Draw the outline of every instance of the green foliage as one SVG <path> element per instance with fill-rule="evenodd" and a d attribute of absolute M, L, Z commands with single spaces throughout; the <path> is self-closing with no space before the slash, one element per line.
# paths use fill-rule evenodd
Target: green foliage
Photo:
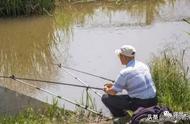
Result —
<path fill-rule="evenodd" d="M 184 65 L 184 61 L 185 51 L 184 49 L 180 56 L 178 56 L 170 51 L 166 51 L 166 49 L 161 56 L 157 57 L 154 57 L 153 61 L 152 59 L 151 67 L 153 78 L 154 79 L 157 90 L 159 103 L 160 103 L 163 105 L 169 106 L 171 108 L 175 111 L 189 111 L 190 109 L 190 81 L 188 76 L 189 72 L 189 67 Z"/>
<path fill-rule="evenodd" d="M 76 114 L 74 112 L 68 111 L 64 109 L 58 107 L 58 101 L 54 101 L 52 106 L 44 107 L 44 108 L 39 110 L 35 110 L 31 108 L 29 108 L 19 114 L 15 116 L 1 116 L 0 119 L 0 124 L 56 124 L 71 123 L 71 124 L 76 122 Z"/>
<path fill-rule="evenodd" d="M 0 0 L 0 17 L 3 16 L 14 16 L 25 15 L 40 14 L 44 14 L 44 12 L 49 11 L 51 11 L 54 7 L 54 0 Z"/>
<path fill-rule="evenodd" d="M 84 108 L 77 107 L 75 112 L 76 112 L 78 120 L 78 122 L 81 122 L 79 123 L 84 122 L 82 123 L 87 122 L 93 122 L 98 119 L 99 116 L 89 111 L 82 109 Z M 86 92 L 86 90 L 84 90 L 82 94 L 81 100 L 80 100 L 79 104 L 84 105 L 82 106 L 87 106 L 89 108 L 93 110 L 98 111 L 97 108 L 96 103 L 95 105 L 95 100 L 89 92 L 90 91 Z"/>

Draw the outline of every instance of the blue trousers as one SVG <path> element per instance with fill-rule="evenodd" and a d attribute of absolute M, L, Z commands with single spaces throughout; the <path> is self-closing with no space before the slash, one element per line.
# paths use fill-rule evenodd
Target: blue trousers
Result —
<path fill-rule="evenodd" d="M 153 106 L 157 104 L 157 97 L 148 99 L 146 99 L 132 98 L 127 95 L 112 95 L 104 94 L 102 97 L 102 101 L 105 105 L 110 111 L 114 117 L 122 117 L 126 115 L 127 114 L 126 111 L 129 110 L 135 111 L 136 110 L 140 107 L 149 107 Z"/>

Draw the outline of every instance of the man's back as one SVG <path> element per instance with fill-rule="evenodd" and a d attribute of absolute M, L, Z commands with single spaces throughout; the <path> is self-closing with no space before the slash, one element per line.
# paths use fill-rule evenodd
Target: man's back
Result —
<path fill-rule="evenodd" d="M 114 86 L 116 87 L 117 91 L 121 91 L 122 89 L 126 89 L 128 93 L 129 96 L 133 98 L 138 98 L 143 99 L 152 98 L 156 96 L 156 91 L 154 83 L 153 83 L 151 75 L 148 67 L 144 63 L 134 60 L 133 60 L 128 63 L 126 68 L 120 71 L 120 73 L 116 81 Z"/>

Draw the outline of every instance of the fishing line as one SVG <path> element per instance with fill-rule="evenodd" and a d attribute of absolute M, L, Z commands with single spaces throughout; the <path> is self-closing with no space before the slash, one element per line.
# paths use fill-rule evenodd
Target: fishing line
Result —
<path fill-rule="evenodd" d="M 83 71 L 70 67 L 66 66 L 64 66 L 61 64 L 53 64 L 56 65 L 60 68 L 63 68 L 71 70 L 82 73 L 88 75 L 99 78 L 105 80 L 110 81 L 114 83 L 114 80 L 101 76 L 93 74 Z"/>
<path fill-rule="evenodd" d="M 72 76 L 72 77 L 80 82 L 86 86 L 89 87 L 89 85 L 87 84 L 79 78 L 72 73 L 67 70 L 63 68 L 64 72 L 65 72 Z M 93 89 L 88 89 L 92 91 L 100 97 L 102 97 L 102 94 L 98 93 L 97 91 Z"/>

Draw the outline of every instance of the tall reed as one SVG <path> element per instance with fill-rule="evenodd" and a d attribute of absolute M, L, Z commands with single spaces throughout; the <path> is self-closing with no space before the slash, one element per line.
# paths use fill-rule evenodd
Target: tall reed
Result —
<path fill-rule="evenodd" d="M 98 115 L 86 110 L 76 106 L 76 110 L 75 110 L 78 120 L 78 122 L 82 123 L 86 123 L 85 122 L 87 123 L 94 122 L 92 123 L 96 122 L 96 123 L 100 121 L 99 119 L 100 115 L 99 117 Z M 84 90 L 82 94 L 81 99 L 79 103 L 80 104 L 96 111 L 98 111 L 97 108 L 96 104 L 95 99 L 90 93 L 91 92 L 86 92 L 86 90 Z"/>
<path fill-rule="evenodd" d="M 0 0 L 0 17 L 5 16 L 13 16 L 28 15 L 39 14 L 43 14 L 47 12 L 48 11 L 49 11 L 53 10 L 54 6 L 54 4 L 55 0 Z"/>
<path fill-rule="evenodd" d="M 151 63 L 151 69 L 153 77 L 157 90 L 159 103 L 162 103 L 160 104 L 168 106 L 173 109 L 171 110 L 180 111 L 189 111 L 190 109 L 190 85 L 189 72 L 189 68 L 185 63 L 184 65 L 185 50 L 182 51 L 180 55 L 181 56 L 176 56 L 176 54 L 170 51 L 165 50 L 161 55 L 161 56 L 154 57 Z"/>

